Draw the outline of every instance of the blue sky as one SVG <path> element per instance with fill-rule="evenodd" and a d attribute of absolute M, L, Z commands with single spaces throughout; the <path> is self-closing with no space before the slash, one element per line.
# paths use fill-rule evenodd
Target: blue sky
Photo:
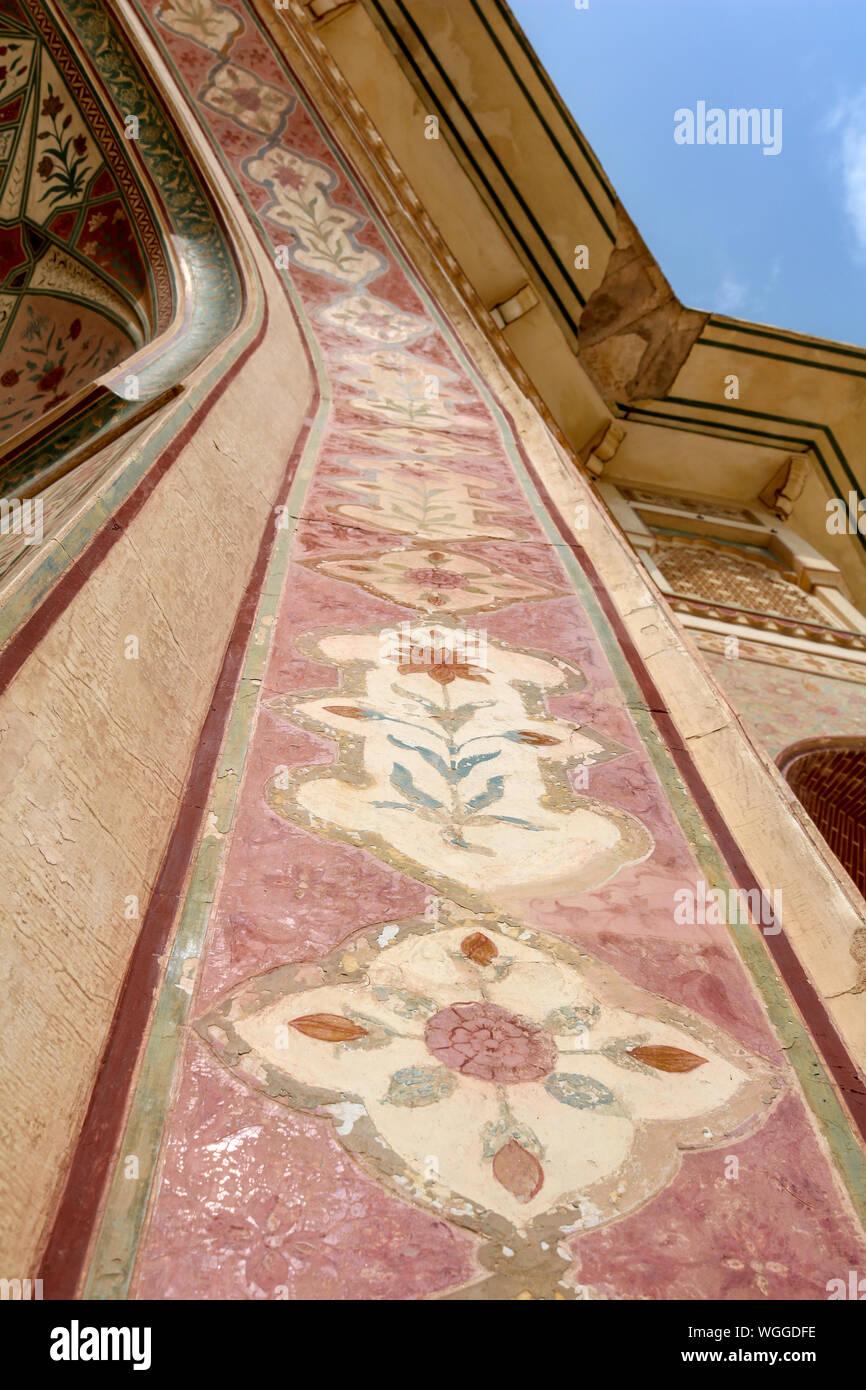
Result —
<path fill-rule="evenodd" d="M 589 9 L 577 11 L 573 0 L 510 0 L 512 9 L 679 298 L 687 305 L 866 347 L 866 0 L 589 0 Z M 695 107 L 701 99 L 710 107 L 782 108 L 782 148 L 777 156 L 765 156 L 758 145 L 678 145 L 673 138 L 675 110 Z"/>

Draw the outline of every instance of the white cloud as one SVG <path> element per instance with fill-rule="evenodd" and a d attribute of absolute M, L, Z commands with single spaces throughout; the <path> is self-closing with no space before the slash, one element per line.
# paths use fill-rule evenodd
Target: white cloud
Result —
<path fill-rule="evenodd" d="M 854 97 L 845 99 L 828 118 L 827 127 L 837 132 L 839 141 L 838 162 L 842 174 L 844 206 L 860 250 L 866 255 L 866 89 Z"/>
<path fill-rule="evenodd" d="M 722 282 L 714 297 L 713 304 L 713 311 L 731 316 L 736 316 L 745 304 L 747 296 L 747 286 L 730 276 L 726 276 Z"/>

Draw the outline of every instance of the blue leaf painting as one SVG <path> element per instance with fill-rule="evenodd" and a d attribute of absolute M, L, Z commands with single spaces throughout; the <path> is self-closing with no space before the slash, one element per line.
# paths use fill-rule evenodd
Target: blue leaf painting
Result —
<path fill-rule="evenodd" d="M 401 764 L 395 762 L 390 779 L 391 783 L 411 801 L 417 805 L 436 810 L 444 809 L 443 804 L 417 787 L 416 786 L 408 769 Z"/>
<path fill-rule="evenodd" d="M 490 752 L 482 753 L 467 756 L 460 759 L 456 764 L 456 773 L 458 779 L 462 779 L 469 775 L 469 774 L 476 765 L 496 758 L 500 756 L 500 750 Z"/>
<path fill-rule="evenodd" d="M 486 790 L 473 797 L 466 803 L 465 809 L 469 814 L 482 809 L 494 803 L 502 798 L 504 794 L 504 776 L 498 775 L 488 779 Z"/>
<path fill-rule="evenodd" d="M 388 741 L 396 746 L 406 750 L 415 752 L 444 777 L 450 781 L 451 771 L 448 763 L 436 752 L 425 747 L 402 741 L 392 734 L 388 734 Z"/>

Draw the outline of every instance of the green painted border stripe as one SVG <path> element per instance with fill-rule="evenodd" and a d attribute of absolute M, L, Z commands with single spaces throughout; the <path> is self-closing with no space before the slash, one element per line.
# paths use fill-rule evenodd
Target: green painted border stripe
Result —
<path fill-rule="evenodd" d="M 695 399 L 669 395 L 664 400 L 675 405 L 679 404 L 702 410 L 726 411 L 754 419 L 760 419 L 813 429 L 825 436 L 840 463 L 851 488 L 858 500 L 862 500 L 861 485 L 853 473 L 847 459 L 830 427 L 816 422 Z M 811 439 L 798 441 L 807 443 L 814 452 L 836 496 L 841 496 L 842 490 L 837 479 L 830 469 L 816 440 Z M 710 425 L 712 429 L 731 429 L 726 424 L 698 417 L 696 421 L 702 425 Z M 663 420 L 689 420 L 689 416 L 682 414 L 669 415 L 662 410 L 656 414 Z M 646 414 L 652 413 L 643 408 L 623 405 L 617 407 L 622 415 L 640 409 Z M 858 532 L 855 538 L 862 549 L 866 550 L 866 539 Z M 755 430 L 754 434 L 760 437 L 764 432 Z M 775 433 L 772 437 L 786 438 Z"/>
<path fill-rule="evenodd" d="M 727 320 L 720 316 L 711 314 L 707 322 L 710 326 L 734 333 L 739 333 L 783 342 L 806 349 L 853 357 L 866 362 L 866 350 L 818 339 L 814 339 L 789 333 L 758 325 L 741 323 Z M 823 365 L 809 360 L 807 366 Z"/>
<path fill-rule="evenodd" d="M 790 363 L 804 369 L 818 369 L 866 379 L 866 370 L 858 370 L 838 365 L 807 360 L 790 355 L 770 352 L 765 350 L 708 338 L 701 336 L 697 341 L 697 345 L 748 355 L 756 356 L 765 359 Z"/>
<path fill-rule="evenodd" d="M 660 410 L 655 410 L 645 407 L 623 404 L 616 407 L 624 418 L 629 419 L 639 416 L 646 416 L 670 426 L 674 427 L 679 423 L 681 427 L 720 439 L 719 430 L 744 437 L 740 442 L 752 442 L 756 439 L 771 441 L 769 447 L 777 447 L 784 452 L 789 452 L 788 445 L 793 444 L 805 445 L 818 451 L 818 447 L 811 437 L 782 435 L 775 431 L 763 431 L 745 426 L 739 426 L 725 422 L 712 422 L 699 417 L 680 414 L 670 414 Z M 703 429 L 693 428 L 701 425 L 710 427 Z M 782 441 L 774 445 L 772 441 Z"/>
<path fill-rule="evenodd" d="M 822 423 L 802 418 L 782 416 L 773 413 L 753 410 L 742 407 L 669 395 L 665 399 L 674 404 L 681 404 L 694 408 L 727 412 L 753 418 L 812 429 L 824 434 L 835 453 L 850 484 L 860 498 L 860 484 L 849 465 L 846 457 L 830 427 Z"/>
<path fill-rule="evenodd" d="M 722 421 L 715 422 L 680 413 L 674 414 L 628 405 L 618 405 L 617 409 L 623 417 L 629 419 L 638 416 L 646 416 L 664 423 L 667 427 L 715 438 L 724 438 L 718 431 L 725 431 L 737 436 L 747 436 L 737 442 L 749 443 L 756 439 L 779 440 L 807 446 L 814 454 L 835 495 L 840 495 L 839 483 L 826 460 L 819 443 L 814 438 L 791 436 L 733 425 Z M 866 552 L 866 539 L 858 532 L 855 538 Z M 835 443 L 832 433 L 825 427 L 814 426 L 828 435 L 831 443 Z M 706 406 L 705 402 L 691 402 L 701 408 L 723 408 Z M 860 498 L 860 488 L 855 479 L 853 489 Z M 741 414 L 761 416 L 760 412 L 745 411 Z M 775 444 L 770 447 L 785 447 Z M 669 396 L 669 400 L 680 399 Z"/>
<path fill-rule="evenodd" d="M 495 6 L 524 53 L 555 107 L 573 135 L 587 162 L 612 203 L 617 202 L 617 196 L 615 191 L 591 148 L 586 141 L 573 116 L 566 106 L 531 44 L 509 7 L 500 0 L 494 0 Z"/>
<path fill-rule="evenodd" d="M 470 0 L 473 9 L 528 104 L 556 150 L 562 162 L 580 189 L 593 211 L 609 241 L 614 244 L 617 234 L 609 225 L 604 215 L 586 186 L 581 176 L 543 115 L 529 90 L 515 68 L 511 59 L 477 0 Z"/>
<path fill-rule="evenodd" d="M 462 151 L 466 161 L 474 170 L 479 182 L 486 190 L 490 201 L 498 210 L 503 223 L 512 238 L 522 249 L 525 260 L 543 284 L 575 339 L 578 331 L 576 322 L 532 250 L 514 224 L 513 219 L 469 148 L 448 116 L 414 59 L 404 40 L 391 23 L 378 0 L 366 0 L 379 18 L 380 26 L 390 35 L 402 53 L 407 66 L 415 73 L 418 84 L 441 115 L 442 120 Z M 475 130 L 479 140 L 503 180 L 512 190 L 530 222 L 536 229 L 542 243 L 547 246 L 554 264 L 563 269 L 557 254 L 534 216 L 511 181 L 494 152 L 490 150 L 483 135 L 461 101 L 435 55 L 431 54 L 431 62 L 440 71 L 443 81 L 451 92 L 457 106 L 463 110 L 468 122 Z M 585 297 L 564 270 L 563 274 L 569 289 L 575 296 L 582 308 L 585 304 Z"/>
<path fill-rule="evenodd" d="M 437 55 L 405 6 L 402 0 L 391 0 L 411 28 L 416 38 L 445 85 L 464 118 L 516 201 L 555 265 L 559 269 L 568 288 L 584 307 L 586 299 L 573 281 L 570 271 L 563 263 L 543 227 L 507 171 L 458 91 Z M 509 226 L 513 227 L 513 218 L 509 218 Z M 533 258 L 535 265 L 538 258 Z"/>

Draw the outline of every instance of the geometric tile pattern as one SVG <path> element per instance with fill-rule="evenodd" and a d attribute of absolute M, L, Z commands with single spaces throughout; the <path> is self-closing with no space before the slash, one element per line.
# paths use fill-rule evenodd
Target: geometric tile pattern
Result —
<path fill-rule="evenodd" d="M 622 488 L 623 495 L 633 502 L 687 512 L 693 515 L 710 517 L 734 522 L 738 521 L 753 525 L 758 524 L 758 519 L 746 508 L 720 502 L 697 499 L 651 491 L 638 488 Z"/>
<path fill-rule="evenodd" d="M 834 625 L 825 609 L 784 575 L 781 570 L 742 555 L 697 542 L 658 540 L 654 552 L 655 562 L 676 593 L 750 611 L 788 617 L 815 624 Z"/>

